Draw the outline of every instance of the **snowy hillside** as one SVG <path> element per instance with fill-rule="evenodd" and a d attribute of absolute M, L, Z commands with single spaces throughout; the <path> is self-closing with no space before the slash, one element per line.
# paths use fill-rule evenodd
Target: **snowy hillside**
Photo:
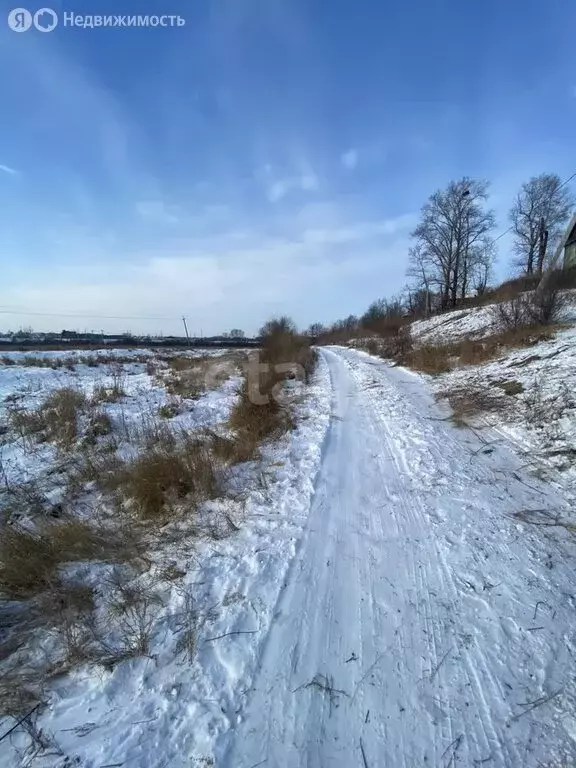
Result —
<path fill-rule="evenodd" d="M 565 327 L 552 333 L 551 337 L 526 347 L 505 349 L 493 360 L 474 365 L 455 362 L 453 370 L 430 378 L 429 383 L 439 397 L 451 403 L 462 422 L 473 427 L 489 427 L 514 442 L 532 466 L 542 472 L 554 468 L 567 473 L 573 483 L 576 479 L 575 461 L 576 448 L 576 313 L 573 294 L 563 313 Z M 468 338 L 480 340 L 499 330 L 493 307 L 489 306 L 452 312 L 414 323 L 411 327 L 415 342 L 428 345 L 452 344 Z"/>
<path fill-rule="evenodd" d="M 489 304 L 484 306 L 446 312 L 427 319 L 414 322 L 410 326 L 414 339 L 423 344 L 445 344 L 461 340 L 465 338 L 480 339 L 499 330 L 498 323 L 494 314 L 494 305 Z M 569 323 L 576 323 L 576 292 L 566 291 L 567 305 L 564 311 L 564 320 Z"/>

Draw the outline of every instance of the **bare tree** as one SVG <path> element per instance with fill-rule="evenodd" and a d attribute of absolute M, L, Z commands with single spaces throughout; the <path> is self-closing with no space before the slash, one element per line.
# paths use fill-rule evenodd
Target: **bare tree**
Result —
<path fill-rule="evenodd" d="M 412 234 L 416 241 L 416 249 L 412 249 L 410 273 L 422 272 L 422 281 L 420 287 L 436 285 L 440 295 L 442 309 L 450 305 L 455 306 L 459 298 L 466 298 L 473 275 L 473 265 L 482 253 L 484 260 L 490 252 L 490 233 L 496 224 L 493 212 L 485 209 L 489 183 L 465 177 L 458 181 L 453 181 L 443 190 L 439 190 L 432 195 L 422 209 L 420 222 Z"/>
<path fill-rule="evenodd" d="M 263 337 L 287 334 L 295 334 L 297 331 L 296 325 L 290 317 L 286 316 L 279 316 L 281 317 L 276 317 L 269 320 L 263 325 L 259 332 L 259 336 Z"/>
<path fill-rule="evenodd" d="M 363 326 L 368 328 L 372 327 L 383 320 L 388 319 L 399 318 L 403 316 L 405 310 L 405 306 L 401 296 L 395 296 L 390 299 L 379 299 L 375 301 L 369 306 L 367 311 L 363 314 L 360 320 Z"/>
<path fill-rule="evenodd" d="M 311 324 L 308 328 L 305 333 L 309 336 L 315 338 L 325 333 L 327 329 L 325 327 L 322 323 L 317 322 Z"/>
<path fill-rule="evenodd" d="M 489 242 L 484 247 L 475 249 L 470 253 L 470 283 L 477 296 L 481 296 L 486 292 L 490 278 L 491 280 L 493 266 L 496 254 L 496 249 L 493 242 Z"/>
<path fill-rule="evenodd" d="M 515 237 L 514 244 L 517 265 L 527 274 L 541 274 L 548 250 L 548 245 L 557 240 L 574 204 L 574 199 L 568 188 L 563 186 L 558 174 L 542 174 L 531 179 L 523 184 L 509 213 Z"/>

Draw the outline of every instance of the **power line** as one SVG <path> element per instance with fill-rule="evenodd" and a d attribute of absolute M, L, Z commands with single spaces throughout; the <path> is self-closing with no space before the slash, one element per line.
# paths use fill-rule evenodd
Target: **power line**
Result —
<path fill-rule="evenodd" d="M 560 189 L 570 182 L 572 179 L 576 177 L 576 170 L 571 176 L 560 185 L 559 189 Z"/>
<path fill-rule="evenodd" d="M 181 317 L 140 316 L 118 316 L 96 315 L 84 314 L 62 313 L 54 313 L 30 311 L 21 309 L 0 309 L 0 314 L 21 314 L 33 316 L 52 317 L 98 319 L 125 320 L 164 320 L 168 321 L 175 320 L 181 320 Z"/>

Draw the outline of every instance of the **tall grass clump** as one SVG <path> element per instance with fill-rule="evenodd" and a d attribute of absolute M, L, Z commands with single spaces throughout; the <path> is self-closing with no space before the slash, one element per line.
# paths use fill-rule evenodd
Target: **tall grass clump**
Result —
<path fill-rule="evenodd" d="M 79 413 L 86 403 L 85 396 L 81 391 L 65 387 L 55 390 L 38 409 L 30 410 L 12 408 L 9 413 L 10 422 L 17 433 L 23 438 L 33 438 L 39 442 L 53 442 L 64 448 L 69 448 L 78 436 L 79 418 Z"/>
<path fill-rule="evenodd" d="M 179 439 L 173 442 L 160 442 L 136 457 L 133 461 L 124 463 L 102 480 L 105 490 L 110 490 L 116 493 L 122 501 L 127 501 L 142 520 L 158 519 L 175 510 L 177 506 L 187 504 L 193 507 L 203 501 L 218 496 L 219 490 L 218 463 L 213 455 L 207 442 L 183 434 Z"/>
<path fill-rule="evenodd" d="M 235 435 L 236 460 L 243 461 L 254 457 L 260 445 L 268 439 L 276 438 L 294 426 L 286 400 L 286 385 L 289 380 L 297 380 L 308 382 L 314 368 L 316 356 L 308 338 L 298 333 L 292 321 L 285 316 L 267 322 L 260 332 L 261 346 L 258 355 L 250 358 L 246 368 L 246 378 L 239 399 L 230 417 L 229 424 Z"/>

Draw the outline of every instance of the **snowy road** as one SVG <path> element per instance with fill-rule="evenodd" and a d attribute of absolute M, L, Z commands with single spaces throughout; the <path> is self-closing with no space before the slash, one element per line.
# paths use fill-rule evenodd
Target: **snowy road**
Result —
<path fill-rule="evenodd" d="M 269 633 L 262 644 L 258 670 L 235 727 L 216 765 L 231 768 L 277 767 L 418 768 L 425 766 L 572 766 L 576 752 L 575 684 L 576 616 L 575 548 L 564 528 L 524 524 L 509 516 L 523 509 L 565 511 L 567 499 L 520 468 L 522 462 L 500 443 L 486 447 L 471 430 L 456 429 L 436 406 L 421 379 L 355 351 L 333 348 L 321 351 L 330 367 L 333 389 L 333 412 L 310 516 L 281 593 Z"/>

